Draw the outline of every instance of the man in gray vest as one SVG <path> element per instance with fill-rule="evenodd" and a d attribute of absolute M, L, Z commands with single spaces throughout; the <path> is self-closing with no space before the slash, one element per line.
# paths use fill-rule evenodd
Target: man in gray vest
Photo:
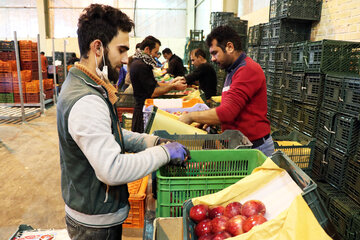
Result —
<path fill-rule="evenodd" d="M 183 166 L 189 155 L 188 149 L 176 142 L 166 143 L 167 140 L 145 134 L 134 133 L 120 128 L 114 104 L 117 100 L 116 91 L 110 82 L 118 79 L 120 67 L 127 62 L 127 52 L 129 48 L 129 33 L 133 27 L 133 23 L 126 14 L 112 7 L 98 4 L 92 4 L 83 11 L 79 19 L 77 32 L 81 58 L 70 71 L 62 87 L 57 107 L 57 123 L 59 139 L 62 194 L 65 204 L 67 230 L 71 239 L 97 240 L 106 239 L 121 239 L 122 231 L 122 224 L 128 215 L 129 209 L 127 183 L 143 178 L 167 163 Z M 125 154 L 126 151 L 135 154 Z"/>

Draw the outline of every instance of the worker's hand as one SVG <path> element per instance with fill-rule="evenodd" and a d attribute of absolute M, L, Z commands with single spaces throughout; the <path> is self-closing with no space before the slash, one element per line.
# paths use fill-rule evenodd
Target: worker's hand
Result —
<path fill-rule="evenodd" d="M 181 81 L 179 82 L 186 83 L 186 81 L 184 77 L 183 76 L 179 76 L 175 78 L 172 80 L 172 83 L 175 83 Z"/>
<path fill-rule="evenodd" d="M 186 81 L 185 83 L 181 81 L 176 81 L 178 82 L 171 83 L 176 90 L 185 90 L 187 87 Z"/>
<path fill-rule="evenodd" d="M 173 143 L 169 143 L 162 146 L 168 153 L 170 157 L 170 162 L 168 163 L 172 165 L 186 167 L 186 163 L 185 162 L 189 159 L 191 159 L 189 150 L 184 146 L 177 142 L 171 142 Z"/>
<path fill-rule="evenodd" d="M 169 143 L 174 142 L 174 140 L 163 138 L 161 138 L 159 137 L 155 145 L 163 145 Z"/>
<path fill-rule="evenodd" d="M 184 113 L 177 119 L 180 121 L 190 125 L 191 124 L 194 122 L 191 116 L 191 113 Z"/>

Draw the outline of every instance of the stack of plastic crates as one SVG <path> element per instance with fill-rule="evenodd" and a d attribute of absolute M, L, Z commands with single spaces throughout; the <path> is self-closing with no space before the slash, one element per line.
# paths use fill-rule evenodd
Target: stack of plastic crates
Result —
<path fill-rule="evenodd" d="M 128 183 L 128 189 L 130 196 L 129 195 L 130 210 L 127 218 L 123 224 L 124 229 L 125 228 L 143 228 L 144 226 L 145 205 L 146 191 L 148 183 L 148 176 L 130 183 Z"/>

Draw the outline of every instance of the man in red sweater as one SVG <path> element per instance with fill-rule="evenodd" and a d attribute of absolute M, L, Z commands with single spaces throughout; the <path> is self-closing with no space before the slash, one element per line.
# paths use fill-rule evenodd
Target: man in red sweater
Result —
<path fill-rule="evenodd" d="M 206 40 L 211 56 L 211 60 L 227 71 L 227 75 L 222 92 L 222 100 L 219 107 L 205 111 L 193 112 L 181 116 L 179 120 L 188 124 L 195 122 L 203 124 L 213 125 L 222 124 L 222 130 L 233 129 L 241 131 L 253 143 L 253 147 L 262 151 L 266 155 L 270 157 L 274 150 L 274 146 L 273 141 L 270 135 L 270 123 L 266 116 L 267 114 L 267 94 L 265 76 L 261 66 L 255 62 L 242 51 L 240 37 L 230 26 L 221 26 L 216 28 L 208 35 Z"/>

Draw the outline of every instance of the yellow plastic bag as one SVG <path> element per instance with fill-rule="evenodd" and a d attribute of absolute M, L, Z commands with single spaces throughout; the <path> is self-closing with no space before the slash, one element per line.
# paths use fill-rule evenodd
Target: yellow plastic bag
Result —
<path fill-rule="evenodd" d="M 158 109 L 155 115 L 155 116 L 152 120 L 152 122 L 147 123 L 152 125 L 151 126 L 149 133 L 151 134 L 156 130 L 165 130 L 170 134 L 176 134 L 174 133 L 181 134 L 207 134 L 207 132 L 205 131 L 190 125 L 184 123 L 177 120 L 178 116 L 168 113 L 165 111 Z"/>
<path fill-rule="evenodd" d="M 267 209 L 265 216 L 269 221 L 255 227 L 249 232 L 229 239 L 240 240 L 313 240 L 326 240 L 331 239 L 324 231 L 301 195 L 302 191 L 291 178 L 286 171 L 280 168 L 269 158 L 268 158 L 261 167 L 254 169 L 253 173 L 234 184 L 216 193 L 192 199 L 194 205 L 202 203 L 211 206 L 221 205 L 225 206 L 229 203 L 235 201 L 244 202 L 251 199 L 257 199 L 263 201 Z"/>

